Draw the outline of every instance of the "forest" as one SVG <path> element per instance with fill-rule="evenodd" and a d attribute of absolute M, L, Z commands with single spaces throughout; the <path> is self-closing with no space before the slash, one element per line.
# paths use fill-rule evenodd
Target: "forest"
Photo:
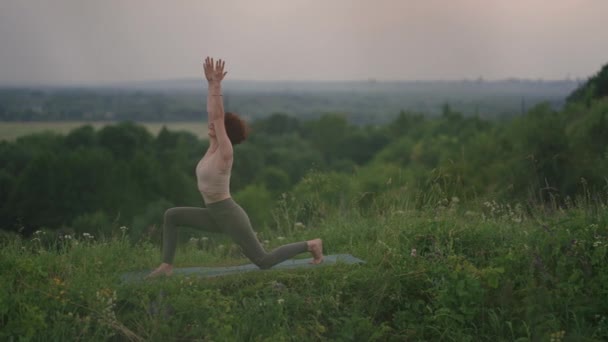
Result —
<path fill-rule="evenodd" d="M 403 110 L 386 124 L 354 124 L 344 114 L 325 114 L 316 119 L 305 120 L 283 113 L 275 113 L 252 122 L 252 136 L 246 143 L 237 147 L 231 187 L 234 196 L 240 199 L 259 227 L 272 226 L 271 210 L 284 193 L 293 193 L 306 198 L 306 179 L 322 173 L 348 183 L 353 194 L 361 194 L 370 204 L 376 194 L 401 188 L 410 188 L 413 196 L 417 189 L 437 188 L 443 197 L 482 201 L 493 198 L 531 204 L 555 201 L 561 204 L 586 191 L 596 194 L 608 191 L 608 132 L 604 94 L 588 95 L 606 88 L 600 74 L 571 94 L 563 109 L 557 110 L 547 103 L 538 104 L 524 115 L 508 120 L 491 120 L 461 113 L 444 103 L 440 116 L 431 116 Z M 186 132 L 174 132 L 164 129 L 155 137 L 131 120 L 95 130 L 90 126 L 84 125 L 64 136 L 51 133 L 36 134 L 0 144 L 0 159 L 4 164 L 0 172 L 0 224 L 3 229 L 29 234 L 41 228 L 83 230 L 100 229 L 114 222 L 135 227 L 138 232 L 159 224 L 165 208 L 173 206 L 201 206 L 201 199 L 195 187 L 194 167 L 206 149 L 206 142 Z"/>

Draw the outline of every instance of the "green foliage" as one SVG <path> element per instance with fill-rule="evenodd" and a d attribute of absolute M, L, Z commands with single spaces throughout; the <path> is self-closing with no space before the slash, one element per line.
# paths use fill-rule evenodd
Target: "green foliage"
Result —
<path fill-rule="evenodd" d="M 100 236 L 104 234 L 104 232 L 108 232 L 109 227 L 112 227 L 112 219 L 102 212 L 98 211 L 90 214 L 84 214 L 77 217 L 72 221 L 71 227 L 74 227 L 74 232 L 78 235 L 82 235 L 83 233 L 87 233 L 95 235 Z"/>
<path fill-rule="evenodd" d="M 47 232 L 37 232 L 29 239 L 15 235 L 0 237 L 0 284 L 5 291 L 0 292 L 0 339 L 61 340 L 254 340 L 267 341 L 312 340 L 508 340 L 529 341 L 557 339 L 572 340 L 603 340 L 608 338 L 607 305 L 603 300 L 608 282 L 608 218 L 605 201 L 596 206 L 573 203 L 570 208 L 547 214 L 544 207 L 531 208 L 528 212 L 508 203 L 459 203 L 453 200 L 420 210 L 400 199 L 401 194 L 392 194 L 388 199 L 394 206 L 373 209 L 363 216 L 356 209 L 338 208 L 339 202 L 324 202 L 328 214 L 314 226 L 296 227 L 282 231 L 285 240 L 292 241 L 321 236 L 327 253 L 351 253 L 365 260 L 363 265 L 327 265 L 312 269 L 247 273 L 210 279 L 182 276 L 126 284 L 119 280 L 122 272 L 154 268 L 159 252 L 149 242 L 130 238 L 134 230 L 124 227 L 119 234 L 105 238 L 81 234 L 64 237 L 54 245 L 41 244 Z M 243 263 L 240 254 L 225 253 L 225 248 L 215 245 L 196 247 L 189 243 L 178 250 L 177 261 L 182 266 Z M 332 175 L 316 174 L 316 183 L 336 180 Z M 294 215 L 294 211 L 286 209 L 285 214 Z"/>
<path fill-rule="evenodd" d="M 274 202 L 271 192 L 268 191 L 264 185 L 253 184 L 246 187 L 234 195 L 235 199 L 243 209 L 247 212 L 255 231 L 262 230 L 271 220 L 271 213 Z"/>
<path fill-rule="evenodd" d="M 594 100 L 608 96 L 608 64 L 606 64 L 598 73 L 591 77 L 583 84 L 570 94 L 567 99 L 568 103 L 582 103 L 589 105 Z"/>
<path fill-rule="evenodd" d="M 284 114 L 276 114 L 253 123 L 254 131 L 250 139 L 235 148 L 236 157 L 231 180 L 231 192 L 238 194 L 252 184 L 262 185 L 273 203 L 284 193 L 311 193 L 301 183 L 311 181 L 307 175 L 312 170 L 335 172 L 340 177 L 354 177 L 353 185 L 346 188 L 359 193 L 357 203 L 361 209 L 370 207 L 383 192 L 393 192 L 395 188 L 424 186 L 434 190 L 420 195 L 416 201 L 421 205 L 440 198 L 495 198 L 534 203 L 562 204 L 586 191 L 597 193 L 607 190 L 608 126 L 606 100 L 597 100 L 586 106 L 573 104 L 558 112 L 547 105 L 535 106 L 527 114 L 508 121 L 485 121 L 477 117 L 466 117 L 447 104 L 441 117 L 433 118 L 402 111 L 393 122 L 384 126 L 357 126 L 349 122 L 346 116 L 331 114 L 321 116 L 318 120 L 302 121 Z M 141 126 L 126 122 L 96 131 L 86 125 L 65 136 L 47 133 L 23 137 L 13 143 L 0 143 L 0 157 L 6 162 L 0 172 L 1 201 L 0 224 L 5 229 L 30 233 L 42 227 L 58 228 L 72 225 L 75 217 L 100 212 L 116 221 L 118 225 L 132 223 L 139 215 L 148 216 L 147 208 L 161 200 L 174 205 L 200 206 L 202 201 L 196 188 L 193 170 L 208 144 L 191 134 L 162 129 L 155 138 Z M 274 204 L 265 204 L 257 212 L 249 211 L 258 225 L 266 225 L 273 221 L 268 216 Z M 308 213 L 298 219 L 309 220 L 322 211 L 311 197 L 305 200 Z"/>

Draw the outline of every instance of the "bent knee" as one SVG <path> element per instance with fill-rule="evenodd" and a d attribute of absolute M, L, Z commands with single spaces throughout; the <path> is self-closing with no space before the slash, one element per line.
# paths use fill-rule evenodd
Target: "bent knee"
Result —
<path fill-rule="evenodd" d="M 255 263 L 254 264 L 263 270 L 269 269 L 274 265 L 269 258 L 265 258 L 265 257 L 253 262 Z"/>
<path fill-rule="evenodd" d="M 269 264 L 257 264 L 258 267 L 262 270 L 266 270 L 271 268 L 273 266 Z"/>
<path fill-rule="evenodd" d="M 177 208 L 170 208 L 166 210 L 164 214 L 164 218 L 166 222 L 174 222 L 177 217 L 179 214 L 179 209 Z"/>

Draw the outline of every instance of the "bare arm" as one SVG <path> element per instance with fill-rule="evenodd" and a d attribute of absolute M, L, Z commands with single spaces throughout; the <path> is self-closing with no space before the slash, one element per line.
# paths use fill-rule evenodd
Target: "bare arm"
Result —
<path fill-rule="evenodd" d="M 223 70 L 225 64 L 221 59 L 214 63 L 213 59 L 206 57 L 204 65 L 205 75 L 208 81 L 208 97 L 207 101 L 208 121 L 211 143 L 217 143 L 223 158 L 228 159 L 232 158 L 232 145 L 227 135 L 224 122 L 225 111 L 224 112 L 221 82 L 227 73 Z"/>
<path fill-rule="evenodd" d="M 208 82 L 208 92 L 207 109 L 209 117 L 208 118 L 210 122 L 211 122 L 224 116 L 222 95 L 221 82 L 227 73 L 224 69 L 225 62 L 220 59 L 214 63 L 212 58 L 207 57 L 205 60 L 204 67 L 205 75 Z"/>

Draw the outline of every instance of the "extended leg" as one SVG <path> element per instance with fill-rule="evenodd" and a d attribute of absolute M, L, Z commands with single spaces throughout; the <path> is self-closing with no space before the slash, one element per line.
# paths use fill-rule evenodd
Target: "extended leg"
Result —
<path fill-rule="evenodd" d="M 254 263 L 262 269 L 266 269 L 306 251 L 310 251 L 313 255 L 315 259 L 312 263 L 320 263 L 322 260 L 322 243 L 319 239 L 288 244 L 277 248 L 269 253 L 267 253 L 259 242 L 251 226 L 250 220 L 244 210 L 234 202 L 225 202 L 214 207 L 210 207 L 212 215 L 220 228 L 229 235 L 242 249 L 244 254 Z"/>

